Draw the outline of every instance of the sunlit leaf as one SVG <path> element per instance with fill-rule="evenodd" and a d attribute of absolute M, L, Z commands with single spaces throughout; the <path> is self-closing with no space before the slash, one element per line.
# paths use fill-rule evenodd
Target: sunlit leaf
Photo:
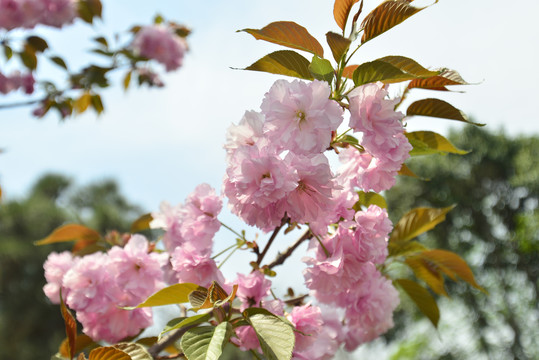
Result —
<path fill-rule="evenodd" d="M 260 308 L 248 308 L 243 313 L 246 320 L 254 329 L 260 343 L 262 351 L 268 360 L 290 360 L 292 356 L 292 351 L 295 344 L 295 337 L 293 327 L 287 322 L 268 311 Z"/>
<path fill-rule="evenodd" d="M 309 66 L 309 70 L 313 77 L 318 80 L 325 81 L 329 83 L 333 80 L 334 74 L 334 70 L 330 62 L 326 59 L 322 59 L 315 55 L 310 65 Z"/>
<path fill-rule="evenodd" d="M 417 76 L 406 73 L 389 63 L 379 60 L 374 60 L 374 61 L 363 63 L 356 68 L 353 73 L 353 80 L 356 86 L 358 86 L 369 83 L 380 81 L 384 83 L 395 83 L 415 79 Z"/>
<path fill-rule="evenodd" d="M 440 315 L 438 307 L 435 300 L 428 290 L 421 286 L 415 282 L 407 279 L 398 279 L 393 281 L 404 290 L 417 306 L 420 310 L 431 322 L 435 327 L 437 327 Z"/>
<path fill-rule="evenodd" d="M 142 345 L 135 343 L 120 343 L 112 346 L 117 349 L 120 350 L 128 354 L 132 360 L 153 360 L 153 358 L 146 349 Z"/>
<path fill-rule="evenodd" d="M 379 60 L 390 64 L 404 72 L 419 77 L 431 77 L 439 75 L 441 73 L 438 71 L 432 71 L 425 68 L 418 63 L 414 60 L 403 56 L 387 56 L 376 60 Z"/>
<path fill-rule="evenodd" d="M 159 335 L 160 340 L 163 336 L 163 335 L 170 331 L 192 325 L 203 323 L 207 321 L 212 317 L 211 313 L 204 314 L 200 314 L 191 316 L 186 318 L 184 317 L 179 318 L 169 321 L 163 330 Z"/>
<path fill-rule="evenodd" d="M 442 100 L 433 98 L 429 98 L 413 102 L 407 109 L 406 116 L 412 116 L 417 115 L 421 116 L 436 117 L 459 121 L 479 126 L 484 126 L 485 124 L 476 123 L 469 121 L 468 117 L 460 110 L 448 103 Z"/>
<path fill-rule="evenodd" d="M 80 114 L 87 110 L 91 103 L 91 94 L 88 92 L 84 92 L 74 103 L 74 108 L 76 112 Z"/>
<path fill-rule="evenodd" d="M 56 229 L 47 237 L 34 243 L 36 245 L 42 245 L 55 243 L 60 242 L 66 242 L 75 241 L 83 239 L 96 242 L 102 237 L 96 231 L 81 225 L 75 224 L 67 224 L 69 225 L 64 225 Z"/>
<path fill-rule="evenodd" d="M 371 205 L 375 205 L 381 208 L 387 209 L 387 204 L 385 198 L 379 194 L 374 192 L 370 192 L 358 191 L 358 200 L 353 208 L 356 212 L 361 210 L 361 206 L 367 207 Z"/>
<path fill-rule="evenodd" d="M 471 270 L 465 260 L 455 253 L 454 252 L 438 249 L 431 250 L 425 251 L 420 254 L 422 257 L 431 261 L 438 265 L 441 271 L 456 282 L 458 277 L 478 289 L 484 291 L 484 289 L 477 283 Z"/>
<path fill-rule="evenodd" d="M 332 52 L 332 54 L 336 62 L 340 61 L 342 56 L 346 53 L 349 48 L 351 41 L 350 39 L 346 38 L 339 34 L 332 32 L 328 32 L 326 35 L 327 42 Z"/>
<path fill-rule="evenodd" d="M 127 90 L 130 84 L 132 75 L 132 71 L 128 71 L 125 76 L 123 80 L 123 86 L 124 90 Z"/>
<path fill-rule="evenodd" d="M 405 264 L 409 266 L 413 271 L 416 277 L 424 281 L 436 294 L 440 295 L 449 296 L 445 288 L 444 283 L 444 279 L 439 267 L 434 263 L 425 259 L 419 253 L 405 258 Z"/>
<path fill-rule="evenodd" d="M 355 3 L 356 3 L 360 0 L 336 0 L 334 4 L 333 14 L 336 22 L 339 27 L 344 31 L 346 26 L 346 25 L 351 9 Z"/>
<path fill-rule="evenodd" d="M 411 81 L 408 85 L 408 89 L 416 88 L 420 88 L 434 90 L 449 91 L 445 86 L 456 85 L 468 85 L 470 84 L 463 80 L 459 73 L 454 70 L 446 69 L 441 69 L 439 75 L 427 78 L 415 79 Z"/>
<path fill-rule="evenodd" d="M 414 132 L 404 133 L 413 147 L 409 154 L 413 156 L 437 153 L 452 153 L 461 155 L 469 153 L 469 151 L 462 150 L 455 147 L 448 139 L 437 133 L 429 131 L 418 131 Z"/>
<path fill-rule="evenodd" d="M 150 229 L 150 224 L 153 219 L 152 214 L 148 213 L 141 216 L 133 222 L 130 228 L 130 233 L 134 233 Z"/>
<path fill-rule="evenodd" d="M 193 290 L 188 296 L 189 302 L 193 308 L 194 312 L 199 310 L 202 309 L 212 308 L 212 305 L 208 289 L 204 288 L 199 288 L 201 289 Z"/>
<path fill-rule="evenodd" d="M 237 30 L 240 31 L 247 32 L 259 40 L 263 40 L 292 48 L 309 52 L 319 56 L 319 57 L 323 57 L 323 49 L 319 42 L 303 27 L 293 22 L 286 21 L 272 22 L 260 30 L 256 29 L 249 29 Z"/>
<path fill-rule="evenodd" d="M 361 26 L 364 30 L 361 41 L 364 43 L 383 33 L 402 22 L 411 16 L 424 9 L 426 7 L 418 8 L 410 5 L 410 0 L 387 0 L 378 6 L 365 17 Z M 435 0 L 436 3 L 439 0 Z"/>
<path fill-rule="evenodd" d="M 280 51 L 277 51 L 267 55 L 257 61 L 245 69 L 246 70 L 259 71 L 295 77 L 310 80 L 314 79 L 313 78 L 309 70 L 310 62 L 305 58 L 296 52 L 289 50 L 284 50 Z"/>
<path fill-rule="evenodd" d="M 143 302 L 135 307 L 133 308 L 150 307 L 183 303 L 189 302 L 189 293 L 200 288 L 198 285 L 191 283 L 181 283 L 179 284 L 175 284 L 162 289 L 156 292 Z"/>
<path fill-rule="evenodd" d="M 37 67 L 38 60 L 37 59 L 35 51 L 30 45 L 26 44 L 24 46 L 24 50 L 18 54 L 21 60 L 25 67 L 31 70 L 35 70 Z"/>
<path fill-rule="evenodd" d="M 66 306 L 63 299 L 61 292 L 60 294 L 60 307 L 62 316 L 64 320 L 66 334 L 67 340 L 67 352 L 69 359 L 72 359 L 74 356 L 76 348 L 77 330 L 77 326 L 76 321 L 74 317 Z"/>
<path fill-rule="evenodd" d="M 420 252 L 421 252 L 427 249 L 424 245 L 416 241 L 408 241 L 404 242 L 390 242 L 388 245 L 388 252 L 389 252 L 388 256 L 392 257 L 397 256 L 406 256 Z"/>
<path fill-rule="evenodd" d="M 100 347 L 92 350 L 89 354 L 88 360 L 133 360 L 129 354 L 119 349 L 112 346 L 108 346 L 106 347 Z"/>
<path fill-rule="evenodd" d="M 422 207 L 413 209 L 407 213 L 398 221 L 393 230 L 390 237 L 390 242 L 406 242 L 433 228 L 438 224 L 445 220 L 445 215 L 455 207 L 453 205 L 445 208 L 432 208 Z"/>
<path fill-rule="evenodd" d="M 400 170 L 399 169 L 398 175 L 405 176 L 407 176 L 415 178 L 419 178 L 407 165 L 403 163 Z"/>
<path fill-rule="evenodd" d="M 181 346 L 186 356 L 190 360 L 218 360 L 221 355 L 233 332 L 233 329 L 231 324 L 227 322 L 223 322 L 215 327 L 211 326 L 206 326 L 194 328 L 187 331 L 181 338 Z"/>

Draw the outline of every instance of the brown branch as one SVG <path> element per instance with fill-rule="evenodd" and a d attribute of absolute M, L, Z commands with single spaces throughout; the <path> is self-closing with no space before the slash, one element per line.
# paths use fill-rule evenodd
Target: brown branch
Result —
<path fill-rule="evenodd" d="M 261 263 L 266 254 L 276 237 L 281 228 L 288 222 L 289 218 L 285 215 L 282 220 L 280 225 L 275 228 L 272 234 L 262 252 L 262 253 L 258 254 L 256 263 L 260 266 Z"/>
<path fill-rule="evenodd" d="M 198 323 L 196 324 L 189 325 L 179 329 L 170 336 L 163 341 L 164 342 L 157 343 L 151 346 L 148 350 L 153 359 L 157 359 L 160 352 L 162 351 L 182 337 L 185 332 L 199 325 Z"/>
<path fill-rule="evenodd" d="M 279 253 L 277 257 L 269 264 L 268 263 L 268 268 L 272 269 L 275 266 L 283 264 L 286 260 L 295 250 L 302 243 L 307 240 L 311 239 L 313 235 L 310 230 L 307 230 L 300 238 L 283 253 Z"/>

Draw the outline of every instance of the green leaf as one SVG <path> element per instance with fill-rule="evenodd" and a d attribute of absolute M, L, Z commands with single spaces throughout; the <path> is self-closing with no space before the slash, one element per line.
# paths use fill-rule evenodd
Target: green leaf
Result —
<path fill-rule="evenodd" d="M 353 80 L 355 85 L 358 86 L 369 83 L 380 81 L 384 83 L 392 83 L 405 81 L 415 79 L 416 76 L 406 73 L 389 63 L 381 60 L 374 60 L 374 61 L 363 63 L 356 68 L 353 73 Z"/>
<path fill-rule="evenodd" d="M 407 256 L 421 252 L 427 249 L 424 245 L 416 241 L 408 241 L 406 242 L 399 242 L 397 243 L 393 242 L 389 244 L 388 249 L 389 252 L 388 257 L 403 256 Z"/>
<path fill-rule="evenodd" d="M 408 256 L 407 256 L 405 260 L 405 264 L 411 268 L 417 278 L 423 280 L 435 293 L 439 295 L 443 295 L 449 297 L 444 285 L 444 279 L 439 267 L 434 263 L 426 259 L 421 256 L 421 252 Z"/>
<path fill-rule="evenodd" d="M 271 23 L 259 30 L 257 29 L 248 29 L 238 30 L 238 32 L 242 31 L 250 34 L 259 40 L 263 40 L 296 49 L 306 51 L 319 56 L 319 57 L 323 57 L 323 49 L 319 42 L 303 27 L 294 22 L 284 21 L 280 21 Z"/>
<path fill-rule="evenodd" d="M 415 282 L 407 279 L 397 279 L 393 281 L 403 289 L 412 300 L 416 304 L 419 309 L 431 322 L 436 328 L 439 321 L 440 314 L 439 309 L 434 298 L 429 292 L 429 291 Z"/>
<path fill-rule="evenodd" d="M 332 32 L 327 32 L 326 35 L 327 42 L 332 52 L 332 54 L 336 62 L 339 63 L 342 57 L 348 50 L 351 43 L 351 40 L 342 36 L 342 35 Z"/>
<path fill-rule="evenodd" d="M 429 131 L 418 131 L 414 132 L 404 133 L 413 147 L 409 154 L 413 156 L 439 153 L 452 153 L 461 155 L 469 153 L 469 151 L 462 150 L 455 147 L 451 142 L 441 135 L 437 133 Z"/>
<path fill-rule="evenodd" d="M 78 13 L 80 18 L 87 23 L 92 24 L 95 17 L 100 18 L 102 17 L 102 5 L 100 0 L 78 0 Z"/>
<path fill-rule="evenodd" d="M 7 61 L 11 59 L 13 55 L 13 51 L 11 47 L 7 45 L 3 45 L 4 47 L 4 54 L 6 58 Z"/>
<path fill-rule="evenodd" d="M 450 104 L 442 100 L 433 98 L 429 98 L 413 102 L 407 109 L 406 116 L 413 116 L 415 115 L 442 118 L 464 122 L 478 126 L 484 126 L 485 124 L 476 123 L 469 121 L 468 117 L 460 110 L 454 107 Z"/>
<path fill-rule="evenodd" d="M 91 97 L 91 103 L 93 107 L 97 114 L 101 114 L 104 110 L 103 104 L 101 98 L 99 94 L 93 94 Z"/>
<path fill-rule="evenodd" d="M 80 240 L 86 240 L 90 242 L 96 242 L 102 237 L 94 230 L 81 225 L 75 224 L 68 224 L 60 227 L 54 230 L 50 235 L 45 238 L 38 241 L 34 242 L 34 245 L 43 245 L 61 242 L 68 242 Z"/>
<path fill-rule="evenodd" d="M 233 331 L 232 325 L 227 322 L 223 322 L 216 326 L 217 327 L 209 326 L 199 327 L 188 330 L 181 338 L 181 347 L 186 356 L 190 360 L 218 360 L 222 353 L 224 348 L 231 336 Z"/>
<path fill-rule="evenodd" d="M 308 68 L 313 77 L 318 80 L 325 81 L 329 83 L 333 80 L 334 74 L 334 70 L 330 62 L 326 59 L 322 59 L 315 55 L 311 63 Z"/>
<path fill-rule="evenodd" d="M 358 191 L 358 200 L 353 208 L 356 212 L 361 210 L 361 206 L 367 207 L 371 205 L 375 205 L 381 208 L 387 209 L 387 204 L 385 198 L 379 194 L 374 192 L 370 192 Z"/>
<path fill-rule="evenodd" d="M 265 357 L 269 360 L 287 360 L 291 359 L 293 350 L 295 343 L 295 337 L 293 327 L 288 323 L 275 315 L 264 309 L 258 308 L 248 308 L 243 313 L 246 320 L 252 326 L 256 333 Z"/>
<path fill-rule="evenodd" d="M 337 24 L 344 32 L 346 25 L 351 9 L 355 3 L 356 3 L 360 0 L 336 0 L 334 4 L 333 15 L 334 13 L 334 18 Z"/>
<path fill-rule="evenodd" d="M 182 283 L 169 286 L 158 291 L 149 297 L 143 302 L 135 307 L 129 307 L 125 309 L 131 309 L 145 307 L 150 307 L 167 305 L 174 304 L 185 303 L 189 301 L 189 293 L 200 288 L 200 286 L 192 283 Z"/>
<path fill-rule="evenodd" d="M 463 80 L 459 73 L 454 70 L 446 69 L 441 69 L 439 75 L 427 78 L 415 79 L 411 81 L 408 85 L 408 89 L 416 88 L 420 88 L 433 90 L 448 91 L 448 89 L 444 86 L 457 85 L 468 85 L 470 84 Z"/>
<path fill-rule="evenodd" d="M 387 0 L 378 6 L 365 17 L 361 26 L 364 30 L 361 41 L 364 43 L 374 38 L 392 28 L 418 12 L 426 8 L 427 7 L 417 8 L 410 5 L 411 0 Z"/>
<path fill-rule="evenodd" d="M 438 224 L 445 220 L 445 215 L 456 206 L 450 206 L 445 208 L 431 208 L 423 207 L 412 209 L 401 218 L 395 226 L 390 237 L 390 242 L 406 242 L 433 228 Z"/>
<path fill-rule="evenodd" d="M 89 354 L 88 360 L 133 360 L 129 354 L 113 346 L 109 346 L 105 347 L 100 347 L 92 350 Z"/>
<path fill-rule="evenodd" d="M 415 178 L 419 178 L 407 165 L 403 163 L 400 170 L 399 169 L 398 175 L 405 176 L 407 176 Z"/>
<path fill-rule="evenodd" d="M 130 228 L 130 233 L 134 233 L 150 229 L 150 224 L 153 219 L 152 214 L 148 213 L 141 216 L 133 222 Z"/>
<path fill-rule="evenodd" d="M 159 335 L 159 341 L 163 335 L 170 331 L 191 325 L 199 324 L 207 321 L 212 317 L 211 313 L 207 313 L 205 314 L 200 314 L 185 318 L 185 317 L 176 318 L 168 322 L 164 329 Z"/>
<path fill-rule="evenodd" d="M 387 56 L 376 60 L 382 61 L 392 65 L 404 72 L 419 77 L 431 77 L 439 75 L 441 71 L 432 71 L 425 68 L 419 64 L 415 60 L 402 56 Z"/>
<path fill-rule="evenodd" d="M 24 46 L 24 50 L 18 54 L 24 66 L 31 70 L 36 70 L 38 61 L 36 56 L 35 51 L 30 45 L 26 44 Z"/>
<path fill-rule="evenodd" d="M 243 70 L 259 71 L 295 77 L 303 79 L 312 80 L 313 78 L 309 70 L 310 63 L 307 59 L 295 52 L 290 50 L 283 50 L 270 53 Z"/>
<path fill-rule="evenodd" d="M 420 256 L 436 264 L 444 274 L 450 277 L 453 281 L 457 281 L 457 276 L 474 287 L 484 292 L 484 290 L 476 281 L 472 272 L 465 260 L 453 252 L 439 249 L 433 249 L 421 253 Z"/>
<path fill-rule="evenodd" d="M 36 36 L 28 36 L 30 37 L 26 38 L 26 43 L 33 48 L 35 52 L 43 52 L 48 48 L 48 44 L 47 43 L 43 38 Z"/>
<path fill-rule="evenodd" d="M 52 62 L 66 70 L 68 70 L 68 68 L 65 62 L 61 57 L 57 56 L 53 56 L 49 58 Z"/>
<path fill-rule="evenodd" d="M 100 37 L 95 37 L 93 40 L 98 43 L 102 45 L 106 48 L 108 48 L 108 43 L 105 37 L 99 36 Z"/>

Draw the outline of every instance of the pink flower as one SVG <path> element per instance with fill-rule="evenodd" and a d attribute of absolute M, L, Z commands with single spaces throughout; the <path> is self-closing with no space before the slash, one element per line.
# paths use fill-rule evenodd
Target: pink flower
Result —
<path fill-rule="evenodd" d="M 382 264 L 385 260 L 388 254 L 387 245 L 389 234 L 392 229 L 392 224 L 388 217 L 386 210 L 374 205 L 370 205 L 366 211 L 357 211 L 355 218 L 357 225 L 355 228 L 354 235 L 358 245 L 358 259 L 365 262 L 370 261 L 376 264 Z"/>
<path fill-rule="evenodd" d="M 237 338 L 231 338 L 231 341 L 237 345 L 243 351 L 255 350 L 262 354 L 262 351 L 260 347 L 260 343 L 257 336 L 255 330 L 250 326 L 242 326 L 236 328 L 235 331 Z"/>
<path fill-rule="evenodd" d="M 227 151 L 227 154 L 230 155 L 238 148 L 245 145 L 250 146 L 254 145 L 258 139 L 263 138 L 264 115 L 258 112 L 252 111 L 246 111 L 238 125 L 231 124 L 227 131 L 227 141 L 224 147 Z"/>
<path fill-rule="evenodd" d="M 115 279 L 117 286 L 121 288 L 123 292 L 134 298 L 136 303 L 140 302 L 163 286 L 163 272 L 162 268 L 168 261 L 168 254 L 148 253 L 148 242 L 144 236 L 136 234 L 132 236 L 127 244 L 122 248 L 115 246 L 109 252 L 110 270 L 116 274 Z"/>
<path fill-rule="evenodd" d="M 290 82 L 283 80 L 277 80 L 266 94 L 261 106 L 262 112 L 266 118 L 264 128 L 266 137 L 277 146 L 298 154 L 307 155 L 322 153 L 329 145 L 331 140 L 331 132 L 337 129 L 343 118 L 343 110 L 337 102 L 330 100 L 331 90 L 326 82 L 315 80 L 309 83 L 302 82 L 298 80 Z"/>
<path fill-rule="evenodd" d="M 176 247 L 184 244 L 186 240 L 183 237 L 181 229 L 185 214 L 182 203 L 174 207 L 169 204 L 170 203 L 163 201 L 160 206 L 160 212 L 152 212 L 152 220 L 149 226 L 153 229 L 163 229 L 166 231 L 163 237 L 163 242 L 167 251 L 173 252 Z"/>
<path fill-rule="evenodd" d="M 17 28 L 32 28 L 38 24 L 48 25 L 59 28 L 66 24 L 72 23 L 77 15 L 77 2 L 74 0 L 0 0 L 0 27 L 9 30 Z"/>
<path fill-rule="evenodd" d="M 40 23 L 51 26 L 59 28 L 66 24 L 69 24 L 73 22 L 77 15 L 77 0 L 41 0 L 41 6 L 43 7 L 40 19 Z"/>
<path fill-rule="evenodd" d="M 201 253 L 194 247 L 187 245 L 176 248 L 172 255 L 170 261 L 175 272 L 179 283 L 190 282 L 205 287 L 209 287 L 212 281 L 216 281 L 222 286 L 225 282 L 224 276 L 218 268 L 214 260 L 211 258 L 209 253 Z"/>
<path fill-rule="evenodd" d="M 20 87 L 27 94 L 33 94 L 35 81 L 32 73 L 21 74 L 21 73 L 17 71 L 8 76 L 5 75 L 0 72 L 0 93 L 6 94 L 12 91 L 18 90 Z"/>
<path fill-rule="evenodd" d="M 237 274 L 237 280 L 238 288 L 236 295 L 242 302 L 240 310 L 242 311 L 250 307 L 255 307 L 259 306 L 262 299 L 270 294 L 271 281 L 265 278 L 263 274 L 257 271 L 255 271 L 247 275 Z"/>
<path fill-rule="evenodd" d="M 307 304 L 303 306 L 295 306 L 287 318 L 299 332 L 295 333 L 296 342 L 294 349 L 294 354 L 301 353 L 309 349 L 309 347 L 316 343 L 318 335 L 321 331 L 323 322 L 321 312 L 319 307 Z"/>
<path fill-rule="evenodd" d="M 59 304 L 60 302 L 60 290 L 65 273 L 73 266 L 76 260 L 69 251 L 65 251 L 61 253 L 53 252 L 49 254 L 43 266 L 45 271 L 45 276 L 47 283 L 43 288 L 45 295 L 49 298 L 52 303 Z M 65 299 L 67 295 L 67 289 L 63 288 L 62 291 L 62 295 Z"/>
<path fill-rule="evenodd" d="M 187 50 L 187 45 L 184 39 L 176 35 L 168 28 L 162 25 L 154 25 L 141 28 L 136 34 L 132 44 L 135 54 L 157 61 L 164 65 L 167 71 L 175 70 L 181 66 L 184 54 Z"/>

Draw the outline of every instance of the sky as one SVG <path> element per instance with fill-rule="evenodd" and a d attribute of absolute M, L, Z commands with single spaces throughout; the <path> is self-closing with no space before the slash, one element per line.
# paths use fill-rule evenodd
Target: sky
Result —
<path fill-rule="evenodd" d="M 102 94 L 107 111 L 99 117 L 90 112 L 62 122 L 53 114 L 41 119 L 32 118 L 30 108 L 0 111 L 0 179 L 4 198 L 20 198 L 40 175 L 53 171 L 72 176 L 79 185 L 106 178 L 117 179 L 126 198 L 150 211 L 156 211 L 163 200 L 177 205 L 200 183 L 205 182 L 220 190 L 225 169 L 223 144 L 228 126 L 239 121 L 246 110 L 258 110 L 265 93 L 280 76 L 232 69 L 246 67 L 264 55 L 282 48 L 274 44 L 265 43 L 237 30 L 247 28 L 261 28 L 271 22 L 282 20 L 294 21 L 303 26 L 323 44 L 327 57 L 331 59 L 329 48 L 325 44 L 325 32 L 339 30 L 333 19 L 331 0 L 274 0 L 270 2 L 239 0 L 219 1 L 215 0 L 195 1 L 173 0 L 146 1 L 138 0 L 103 0 L 104 18 L 93 27 L 79 23 L 61 30 L 37 29 L 38 33 L 46 37 L 56 53 L 65 55 L 71 68 L 82 67 L 88 60 L 89 38 L 101 34 L 123 33 L 134 24 L 149 24 L 156 13 L 190 27 L 193 31 L 188 40 L 190 48 L 181 70 L 163 75 L 165 89 L 131 88 L 126 94 L 118 83 Z M 362 47 L 351 62 L 357 64 L 389 55 L 407 56 L 430 68 L 446 67 L 457 70 L 472 85 L 455 89 L 464 92 L 441 93 L 418 90 L 408 100 L 436 97 L 446 100 L 492 130 L 501 130 L 513 136 L 539 134 L 539 120 L 535 107 L 538 102 L 539 27 L 535 26 L 539 3 L 528 0 L 515 0 L 510 3 L 499 0 L 441 0 Z M 411 118 L 408 122 L 408 130 L 429 130 L 447 134 L 449 128 L 462 126 L 454 122 L 431 118 Z M 57 77 L 59 73 L 51 67 L 45 67 L 42 77 Z M 380 2 L 365 0 L 364 15 Z M 224 214 L 224 221 L 239 225 L 230 214 Z M 15 97 L 0 98 L 0 105 L 12 101 Z M 434 2 L 417 0 L 416 7 Z M 285 247 L 287 243 L 276 243 L 278 247 Z"/>

